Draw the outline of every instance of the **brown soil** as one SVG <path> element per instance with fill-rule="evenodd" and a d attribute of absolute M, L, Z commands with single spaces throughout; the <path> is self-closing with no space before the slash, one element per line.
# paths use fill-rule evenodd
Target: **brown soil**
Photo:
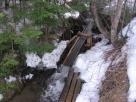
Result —
<path fill-rule="evenodd" d="M 102 83 L 102 89 L 100 93 L 100 102 L 127 102 L 127 98 L 128 84 L 127 69 L 123 67 L 123 68 L 121 67 L 119 68 L 109 69 L 106 74 L 106 78 Z"/>

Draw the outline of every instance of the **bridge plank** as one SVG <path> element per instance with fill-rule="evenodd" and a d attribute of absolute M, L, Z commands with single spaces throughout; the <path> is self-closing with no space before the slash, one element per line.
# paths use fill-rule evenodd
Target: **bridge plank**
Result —
<path fill-rule="evenodd" d="M 77 43 L 79 39 L 79 37 L 78 37 L 71 48 L 66 57 L 63 63 L 64 65 L 68 65 L 68 61 L 69 63 L 68 58 L 69 58 L 71 53 L 72 53 L 72 51 Z"/>
<path fill-rule="evenodd" d="M 74 91 L 75 89 L 78 76 L 78 73 L 74 73 L 74 77 L 73 77 L 72 81 L 68 94 L 66 101 L 67 102 L 72 102 Z"/>
<path fill-rule="evenodd" d="M 72 102 L 75 102 L 78 95 L 80 93 L 82 84 L 80 79 L 77 79 L 76 87 L 74 92 Z"/>
<path fill-rule="evenodd" d="M 84 46 L 87 39 L 87 37 L 85 36 L 80 35 L 82 36 L 78 37 L 77 38 L 73 43 L 74 43 L 73 46 L 69 46 L 68 51 L 64 51 L 68 53 L 65 53 L 65 57 L 63 58 L 62 59 L 60 62 L 62 61 L 62 64 L 65 65 L 70 66 L 70 68 L 69 72 L 68 77 L 63 90 L 60 97 L 59 102 L 75 102 L 77 97 L 80 92 L 82 84 L 81 80 L 78 78 L 79 74 L 80 73 L 74 73 L 73 67 L 72 69 L 71 66 L 73 65 L 76 58 L 80 52 L 81 48 Z"/>
<path fill-rule="evenodd" d="M 85 36 L 81 36 L 77 38 L 74 44 L 70 50 L 63 63 L 65 65 L 72 66 L 75 61 L 75 60 L 79 53 L 87 38 Z"/>
<path fill-rule="evenodd" d="M 68 94 L 69 90 L 72 80 L 72 79 L 74 75 L 74 73 L 73 68 L 70 68 L 69 72 L 68 77 L 63 90 L 60 97 L 59 102 L 65 102 Z"/>

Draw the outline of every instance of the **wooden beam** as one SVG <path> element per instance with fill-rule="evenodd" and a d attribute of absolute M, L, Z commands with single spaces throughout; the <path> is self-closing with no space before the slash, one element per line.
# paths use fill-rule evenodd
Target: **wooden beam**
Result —
<path fill-rule="evenodd" d="M 74 73 L 74 78 L 73 76 L 72 82 L 70 86 L 70 87 L 67 98 L 66 102 L 72 102 L 73 97 L 75 88 L 76 88 L 77 79 L 78 77 L 78 73 Z"/>
<path fill-rule="evenodd" d="M 75 102 L 77 97 L 81 90 L 82 83 L 80 79 L 77 79 L 76 87 L 75 88 L 73 96 L 72 102 Z"/>
<path fill-rule="evenodd" d="M 63 90 L 60 97 L 59 102 L 65 102 L 68 94 L 69 90 L 72 80 L 73 76 L 74 76 L 74 72 L 73 68 L 70 68 L 69 72 L 68 77 Z"/>

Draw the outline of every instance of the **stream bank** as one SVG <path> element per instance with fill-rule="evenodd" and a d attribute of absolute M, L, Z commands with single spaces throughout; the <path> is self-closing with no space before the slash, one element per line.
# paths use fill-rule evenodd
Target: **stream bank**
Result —
<path fill-rule="evenodd" d="M 36 73 L 31 81 L 27 81 L 23 89 L 20 93 L 15 95 L 15 97 L 14 97 L 9 101 L 7 102 L 39 102 L 40 98 L 44 88 L 46 89 L 46 88 L 48 84 L 48 78 L 52 77 L 51 76 L 55 71 L 55 69 L 48 69 L 50 70 L 42 71 L 34 71 L 34 73 Z"/>

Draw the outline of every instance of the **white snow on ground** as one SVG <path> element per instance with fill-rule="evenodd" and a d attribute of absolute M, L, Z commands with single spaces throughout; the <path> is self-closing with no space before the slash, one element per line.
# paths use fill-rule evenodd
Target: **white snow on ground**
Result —
<path fill-rule="evenodd" d="M 115 11 L 117 7 L 118 1 L 119 0 L 113 0 L 106 6 L 105 6 L 103 11 L 106 12 L 112 13 L 109 11 Z M 127 4 L 126 5 L 131 11 L 133 9 L 135 2 L 135 0 L 123 0 L 123 4 Z"/>
<path fill-rule="evenodd" d="M 62 0 L 58 0 L 58 3 L 56 4 L 60 5 L 64 5 L 70 9 L 72 8 L 67 4 L 70 2 L 72 2 L 72 0 L 64 0 L 66 1 Z"/>
<path fill-rule="evenodd" d="M 125 38 L 125 36 L 130 38 L 134 36 L 136 33 L 136 17 L 125 27 L 124 27 L 122 31 L 122 34 Z"/>
<path fill-rule="evenodd" d="M 34 75 L 30 73 L 31 74 L 26 75 L 25 78 L 27 80 L 31 80 L 32 79 Z"/>
<path fill-rule="evenodd" d="M 62 4 L 60 5 L 64 4 L 64 0 L 58 0 L 58 4 Z"/>
<path fill-rule="evenodd" d="M 3 98 L 3 95 L 1 93 L 0 96 L 0 102 Z"/>
<path fill-rule="evenodd" d="M 136 16 L 133 20 L 132 18 L 132 21 L 124 28 L 122 32 L 123 32 L 123 35 L 127 35 L 128 36 L 127 43 L 127 68 L 128 66 L 127 72 L 129 80 L 130 88 L 129 86 L 128 97 L 128 102 L 135 102 L 136 100 Z"/>
<path fill-rule="evenodd" d="M 10 76 L 7 78 L 5 78 L 5 81 L 8 83 L 15 82 L 17 80 L 16 77 Z"/>
<path fill-rule="evenodd" d="M 67 45 L 67 42 L 69 41 L 61 41 L 60 43 L 56 44 L 56 49 L 55 49 L 50 53 L 45 53 L 41 59 L 36 53 L 26 53 L 26 62 L 27 66 L 34 68 L 36 68 L 40 63 L 41 62 L 42 62 L 44 67 L 51 68 L 57 68 L 56 62 L 57 63 L 58 62 L 60 57 Z"/>
<path fill-rule="evenodd" d="M 132 9 L 134 6 L 136 1 L 134 0 L 127 0 L 127 6 Z M 125 1 L 126 0 L 124 0 L 124 1 Z"/>
<path fill-rule="evenodd" d="M 64 18 L 67 19 L 71 17 L 75 19 L 77 19 L 79 16 L 81 14 L 77 11 L 70 11 L 72 12 L 67 12 L 64 14 Z"/>
<path fill-rule="evenodd" d="M 72 0 L 58 0 L 59 4 L 64 4 L 65 2 L 69 3 L 67 2 L 72 2 Z"/>
<path fill-rule="evenodd" d="M 98 43 L 93 47 L 85 53 L 79 55 L 75 64 L 73 67 L 76 69 L 74 70 L 80 72 L 80 78 L 85 81 L 85 82 L 82 87 L 81 91 L 76 100 L 76 102 L 98 102 L 99 100 L 99 91 L 101 87 L 101 81 L 104 80 L 105 74 L 106 71 L 111 62 L 109 59 L 109 61 L 105 61 L 104 58 L 104 53 L 107 51 L 112 49 L 112 46 L 110 45 L 106 45 L 107 41 L 108 40 L 104 39 L 102 41 Z"/>
<path fill-rule="evenodd" d="M 42 95 L 41 100 L 41 102 L 58 102 L 58 100 L 63 89 L 65 82 L 65 78 L 67 77 L 69 68 L 65 66 L 64 65 L 61 71 L 61 73 L 57 73 L 57 72 L 48 80 L 52 82 L 49 82 L 49 84 L 46 90 L 45 89 L 45 93 Z"/>
<path fill-rule="evenodd" d="M 72 2 L 72 0 L 66 0 L 66 2 Z"/>
<path fill-rule="evenodd" d="M 129 8 L 133 8 L 134 4 L 135 4 L 135 0 L 126 0 L 128 1 L 124 0 L 123 0 L 123 4 L 125 4 L 126 2 L 126 4 Z M 115 7 L 117 5 L 118 1 L 119 0 L 113 0 L 110 2 L 111 3 L 107 5 L 106 8 Z"/>
<path fill-rule="evenodd" d="M 64 15 L 65 18 L 67 19 L 71 17 L 71 13 L 70 12 L 66 12 Z"/>
<path fill-rule="evenodd" d="M 51 68 L 57 68 L 56 62 L 57 63 L 59 61 L 60 57 L 67 45 L 67 42 L 69 41 L 61 41 L 57 46 L 56 50 L 55 48 L 51 53 L 45 53 L 42 58 L 42 60 L 44 67 Z"/>
<path fill-rule="evenodd" d="M 89 4 L 85 3 L 85 5 L 84 3 L 85 7 L 89 8 L 91 6 Z"/>
<path fill-rule="evenodd" d="M 28 67 L 36 68 L 39 63 L 41 62 L 41 58 L 35 53 L 26 53 L 26 63 Z"/>

